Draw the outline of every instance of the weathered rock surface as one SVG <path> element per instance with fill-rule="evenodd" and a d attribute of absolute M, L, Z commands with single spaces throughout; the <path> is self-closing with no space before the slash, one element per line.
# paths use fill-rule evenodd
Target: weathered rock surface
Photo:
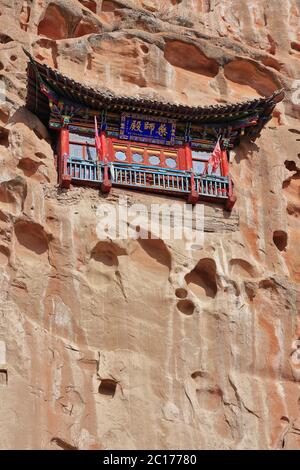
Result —
<path fill-rule="evenodd" d="M 300 265 L 299 247 L 300 231 L 300 107 L 296 100 L 295 80 L 300 78 L 300 9 L 298 1 L 218 0 L 147 1 L 109 0 L 0 0 L 0 118 L 0 447 L 4 449 L 114 449 L 118 448 L 223 449 L 296 449 L 300 447 L 300 317 L 299 301 Z M 220 208 L 205 204 L 204 247 L 199 251 L 188 251 L 181 241 L 144 240 L 100 241 L 97 235 L 98 209 L 104 202 L 116 207 L 122 192 L 114 190 L 106 200 L 94 189 L 74 188 L 67 192 L 58 189 L 50 136 L 41 121 L 24 108 L 26 92 L 26 57 L 21 48 L 26 47 L 37 59 L 84 83 L 109 88 L 118 93 L 146 95 L 189 104 L 213 104 L 269 94 L 280 86 L 286 89 L 286 98 L 255 145 L 245 141 L 233 154 L 231 168 L 238 200 L 230 217 Z M 126 191 L 129 203 L 171 202 L 166 199 Z"/>

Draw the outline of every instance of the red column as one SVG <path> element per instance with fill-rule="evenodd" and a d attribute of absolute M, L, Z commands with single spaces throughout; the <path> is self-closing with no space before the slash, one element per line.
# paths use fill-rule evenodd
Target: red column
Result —
<path fill-rule="evenodd" d="M 67 161 L 69 157 L 70 154 L 69 149 L 69 130 L 66 128 L 62 128 L 60 132 L 60 154 L 59 159 L 60 157 L 59 172 L 59 181 L 61 186 L 64 187 L 68 189 L 70 186 L 71 180 L 71 176 L 67 174 Z"/>
<path fill-rule="evenodd" d="M 101 153 L 102 161 L 105 163 L 107 163 L 107 145 L 105 133 L 104 131 L 101 131 L 100 137 L 101 147 Z"/>
<path fill-rule="evenodd" d="M 192 152 L 189 143 L 186 143 L 185 146 L 186 169 L 191 172 L 191 189 L 190 193 L 188 197 L 188 202 L 192 204 L 194 204 L 198 201 L 199 197 L 199 195 L 197 191 L 196 190 L 195 183 L 195 179 L 193 169 Z"/>
<path fill-rule="evenodd" d="M 221 168 L 222 176 L 228 176 L 229 170 L 228 160 L 227 156 L 227 152 L 226 150 L 222 150 Z"/>
<path fill-rule="evenodd" d="M 192 154 L 191 149 L 189 143 L 186 143 L 185 146 L 185 150 L 186 168 L 189 172 L 190 171 L 193 169 Z"/>
<path fill-rule="evenodd" d="M 226 201 L 226 210 L 231 211 L 235 203 L 237 198 L 236 197 L 233 193 L 233 186 L 232 181 L 230 175 L 228 175 L 229 186 L 228 193 L 228 198 Z"/>
<path fill-rule="evenodd" d="M 101 131 L 100 137 L 101 145 L 101 153 L 102 161 L 104 164 L 104 174 L 103 181 L 101 185 L 101 189 L 103 193 L 107 193 L 110 192 L 112 185 L 110 178 L 109 180 L 108 165 L 108 150 L 107 145 L 106 136 L 104 131 Z"/>

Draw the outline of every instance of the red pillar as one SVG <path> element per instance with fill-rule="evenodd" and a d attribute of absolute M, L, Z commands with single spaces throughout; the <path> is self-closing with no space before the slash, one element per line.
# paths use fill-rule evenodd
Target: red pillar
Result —
<path fill-rule="evenodd" d="M 106 163 L 107 163 L 107 145 L 105 133 L 104 131 L 101 131 L 100 135 L 101 149 L 101 157 L 103 162 Z"/>
<path fill-rule="evenodd" d="M 60 132 L 60 154 L 59 159 L 60 157 L 59 168 L 59 182 L 61 186 L 68 189 L 70 186 L 71 180 L 71 176 L 67 174 L 67 161 L 69 157 L 70 154 L 69 149 L 69 130 L 66 128 L 62 128 Z"/>
<path fill-rule="evenodd" d="M 107 193 L 110 192 L 112 185 L 110 178 L 109 180 L 108 165 L 108 150 L 107 145 L 106 136 L 104 131 L 101 131 L 100 137 L 101 145 L 101 155 L 102 161 L 104 164 L 104 176 L 103 181 L 101 185 L 101 189 L 103 193 Z"/>
<path fill-rule="evenodd" d="M 188 171 L 192 171 L 193 168 L 192 155 L 191 147 L 190 147 L 189 143 L 186 143 L 185 146 L 185 152 L 186 164 L 186 168 Z"/>
<path fill-rule="evenodd" d="M 190 193 L 188 197 L 188 202 L 192 204 L 194 204 L 198 201 L 199 197 L 199 195 L 197 191 L 196 190 L 195 183 L 195 179 L 193 169 L 192 152 L 189 143 L 186 143 L 185 146 L 186 169 L 191 172 L 191 189 Z"/>
<path fill-rule="evenodd" d="M 229 172 L 229 167 L 228 163 L 227 152 L 226 150 L 222 150 L 222 154 L 221 167 L 222 176 L 228 176 Z"/>
<path fill-rule="evenodd" d="M 230 176 L 228 175 L 229 186 L 228 193 L 228 198 L 226 201 L 226 210 L 231 211 L 235 203 L 237 198 L 236 197 L 233 193 L 233 186 L 232 181 Z"/>

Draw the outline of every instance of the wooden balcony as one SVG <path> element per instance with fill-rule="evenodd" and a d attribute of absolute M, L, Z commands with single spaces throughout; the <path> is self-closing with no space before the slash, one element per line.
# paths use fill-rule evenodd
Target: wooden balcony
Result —
<path fill-rule="evenodd" d="M 201 176 L 197 175 L 192 176 L 191 172 L 180 170 L 170 170 L 162 168 L 130 164 L 113 162 L 106 164 L 83 160 L 73 160 L 68 158 L 64 166 L 65 170 L 65 175 L 70 183 L 91 186 L 101 186 L 106 177 L 113 187 L 121 187 L 143 191 L 148 191 L 156 193 L 188 197 L 192 192 L 192 190 L 196 191 L 199 200 L 213 201 L 225 204 L 226 208 L 230 210 L 234 202 L 233 199 L 230 177 L 226 177 L 210 175 Z"/>

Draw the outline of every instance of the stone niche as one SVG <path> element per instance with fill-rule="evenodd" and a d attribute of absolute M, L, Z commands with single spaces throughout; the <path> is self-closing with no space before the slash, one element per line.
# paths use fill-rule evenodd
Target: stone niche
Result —
<path fill-rule="evenodd" d="M 0 386 L 6 386 L 8 382 L 8 373 L 6 369 L 0 369 Z"/>

